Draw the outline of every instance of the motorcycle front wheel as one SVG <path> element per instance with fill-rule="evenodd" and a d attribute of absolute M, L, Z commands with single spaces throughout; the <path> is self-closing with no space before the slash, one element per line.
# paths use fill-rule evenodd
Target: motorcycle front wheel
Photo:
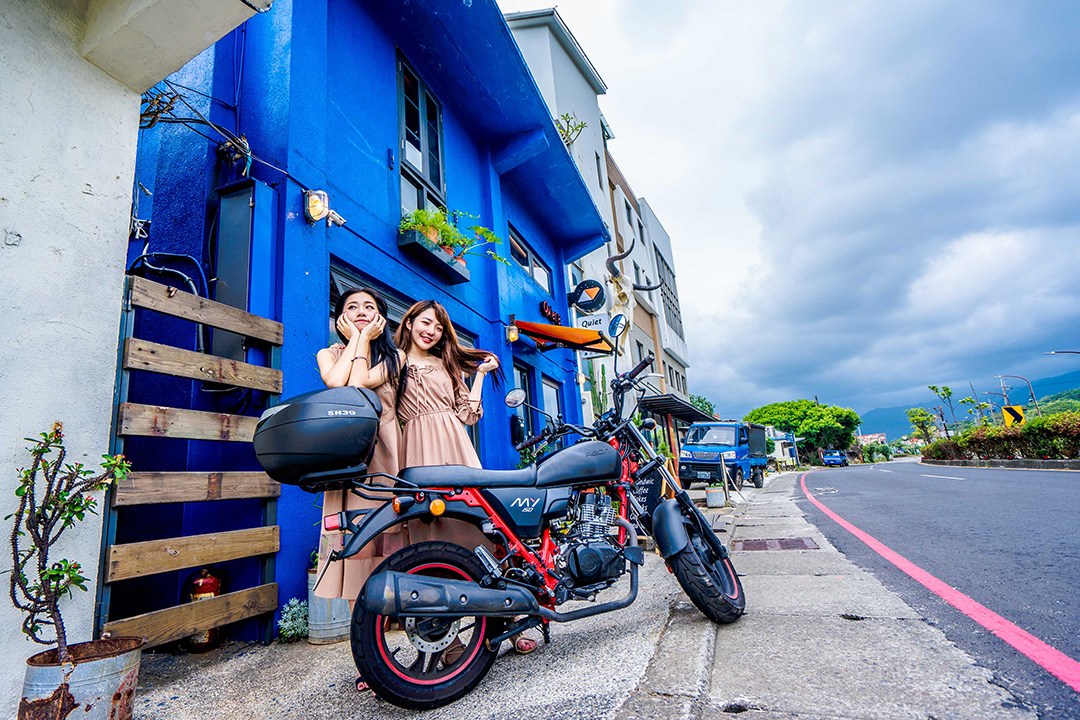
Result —
<path fill-rule="evenodd" d="M 480 616 L 451 619 L 432 617 L 400 618 L 384 616 L 364 609 L 362 602 L 356 602 L 351 627 L 351 645 L 355 663 L 360 675 L 377 696 L 402 708 L 423 710 L 435 708 L 451 703 L 473 690 L 487 674 L 496 659 L 498 648 L 489 649 L 487 641 L 503 632 L 503 619 Z M 458 545 L 441 542 L 422 542 L 402 549 L 383 562 L 375 572 L 394 571 L 431 577 L 478 582 L 485 573 L 474 555 Z"/>
<path fill-rule="evenodd" d="M 696 607 L 712 621 L 723 624 L 735 622 L 745 611 L 745 598 L 739 577 L 728 557 L 720 557 L 698 533 L 695 528 L 689 527 L 690 544 L 667 561 L 669 566 L 687 595 Z"/>

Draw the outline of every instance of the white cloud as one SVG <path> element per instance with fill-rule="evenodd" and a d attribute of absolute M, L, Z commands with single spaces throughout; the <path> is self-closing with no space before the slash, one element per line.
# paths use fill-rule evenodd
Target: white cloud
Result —
<path fill-rule="evenodd" d="M 960 384 L 1010 372 L 1043 376 L 1071 370 L 1040 355 L 1055 345 L 1080 345 L 1075 319 L 1080 309 L 1080 201 L 1080 44 L 1080 7 L 996 2 L 975 13 L 962 3 L 655 2 L 605 1 L 565 3 L 559 10 L 610 87 L 601 105 L 616 134 L 611 149 L 636 192 L 647 197 L 672 237 L 684 320 L 691 353 L 690 385 L 732 414 L 769 401 L 814 396 L 866 410 L 878 404 L 907 402 L 931 382 Z M 506 9 L 526 9 L 517 1 L 500 3 Z"/>

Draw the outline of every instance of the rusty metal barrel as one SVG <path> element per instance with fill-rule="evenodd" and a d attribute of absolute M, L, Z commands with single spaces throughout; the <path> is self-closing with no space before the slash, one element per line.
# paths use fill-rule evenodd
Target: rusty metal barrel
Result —
<path fill-rule="evenodd" d="M 131 720 L 135 690 L 137 686 L 141 651 L 146 639 L 139 637 L 113 637 L 68 646 L 74 662 L 59 664 L 56 648 L 35 655 L 27 660 L 18 718 L 57 717 L 77 717 L 81 720 Z"/>

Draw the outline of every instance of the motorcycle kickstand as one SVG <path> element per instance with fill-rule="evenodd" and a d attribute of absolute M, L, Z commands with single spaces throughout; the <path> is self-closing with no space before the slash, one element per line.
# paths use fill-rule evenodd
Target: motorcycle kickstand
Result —
<path fill-rule="evenodd" d="M 545 645 L 550 644 L 550 634 L 549 627 L 550 621 L 546 619 L 542 619 L 540 627 L 542 633 L 543 639 Z"/>

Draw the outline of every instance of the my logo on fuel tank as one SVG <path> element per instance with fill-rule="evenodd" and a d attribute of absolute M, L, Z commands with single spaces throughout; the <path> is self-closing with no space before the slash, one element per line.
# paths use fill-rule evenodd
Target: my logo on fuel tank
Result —
<path fill-rule="evenodd" d="M 510 504 L 511 509 L 516 508 L 523 512 L 533 512 L 540 502 L 540 498 L 523 497 L 514 499 Z"/>

